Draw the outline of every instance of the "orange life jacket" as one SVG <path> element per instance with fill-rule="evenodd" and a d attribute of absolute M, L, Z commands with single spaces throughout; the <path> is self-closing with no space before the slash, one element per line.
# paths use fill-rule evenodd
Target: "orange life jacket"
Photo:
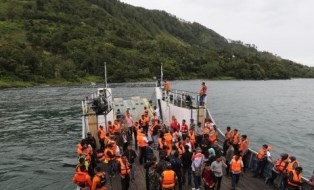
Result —
<path fill-rule="evenodd" d="M 166 133 L 165 132 L 164 137 L 166 141 L 167 146 L 171 147 L 172 135 L 170 133 Z"/>
<path fill-rule="evenodd" d="M 209 134 L 210 131 L 208 127 L 205 127 L 203 130 L 204 135 L 205 134 Z"/>
<path fill-rule="evenodd" d="M 140 131 L 137 135 L 137 139 L 139 147 L 143 147 L 147 146 L 147 142 L 142 139 L 146 136 L 142 133 Z"/>
<path fill-rule="evenodd" d="M 100 139 L 105 139 L 106 135 L 105 130 L 100 128 L 99 127 L 98 131 L 100 135 Z"/>
<path fill-rule="evenodd" d="M 296 166 L 300 166 L 299 162 L 295 160 L 295 161 L 290 162 L 287 166 L 287 172 L 288 174 L 295 169 L 294 166 L 296 162 Z"/>
<path fill-rule="evenodd" d="M 258 160 L 262 160 L 263 159 L 265 155 L 267 150 L 264 150 L 263 148 L 259 150 L 257 155 L 256 156 Z"/>
<path fill-rule="evenodd" d="M 234 172 L 238 172 L 236 173 L 241 172 L 241 162 L 240 158 L 237 162 L 234 158 L 232 161 L 231 167 L 231 171 Z"/>
<path fill-rule="evenodd" d="M 194 145 L 195 141 L 195 134 L 193 130 L 191 134 L 191 130 L 189 133 L 190 140 L 192 144 L 193 143 Z"/>
<path fill-rule="evenodd" d="M 169 82 L 165 82 L 164 84 L 164 88 L 166 91 L 170 91 L 170 83 Z"/>
<path fill-rule="evenodd" d="M 82 171 L 78 172 L 74 175 L 73 182 L 78 185 L 81 183 L 85 183 L 86 186 L 90 187 L 91 184 L 89 184 L 90 177 L 89 176 L 86 172 L 80 172 Z"/>
<path fill-rule="evenodd" d="M 213 130 L 211 130 L 209 135 L 209 139 L 212 143 L 216 141 L 217 139 L 217 131 Z"/>
<path fill-rule="evenodd" d="M 103 174 L 104 176 L 105 174 L 106 173 L 102 173 L 101 176 L 100 176 L 96 174 L 95 175 L 92 182 L 93 184 L 92 185 L 92 189 L 90 190 L 106 190 L 106 186 L 101 186 L 103 187 L 97 188 L 98 183 L 100 186 L 101 179 Z"/>
<path fill-rule="evenodd" d="M 179 153 L 179 158 L 181 158 L 183 153 L 184 153 L 184 148 L 182 148 L 182 144 L 181 143 L 181 147 L 178 142 L 174 144 L 176 145 L 174 146 L 176 146 Z"/>
<path fill-rule="evenodd" d="M 225 139 L 227 140 L 231 140 L 232 138 L 232 130 L 228 131 L 225 133 Z"/>
<path fill-rule="evenodd" d="M 173 188 L 175 185 L 175 172 L 172 170 L 165 170 L 162 174 L 163 178 L 162 176 L 162 187 L 165 188 Z"/>
<path fill-rule="evenodd" d="M 267 151 L 269 151 L 273 148 L 271 146 L 267 146 L 269 147 L 265 150 L 262 148 L 259 150 L 257 155 L 256 156 L 258 160 L 262 160 L 264 157 Z"/>
<path fill-rule="evenodd" d="M 275 163 L 275 165 L 274 166 L 277 171 L 282 172 L 284 171 L 287 165 L 286 161 L 281 159 L 278 159 Z"/>
<path fill-rule="evenodd" d="M 245 140 L 240 142 L 239 147 L 239 151 L 244 152 L 246 148 L 247 150 L 248 147 L 248 143 L 249 143 L 247 139 Z"/>
<path fill-rule="evenodd" d="M 300 185 L 296 183 L 293 182 L 301 182 L 302 180 L 302 175 L 301 174 L 297 175 L 295 170 L 294 170 L 290 172 L 294 173 L 293 174 L 293 181 L 290 181 L 290 178 L 288 178 L 288 184 L 293 187 L 299 187 Z"/>
<path fill-rule="evenodd" d="M 238 144 L 239 142 L 239 135 L 238 131 L 235 135 L 234 133 L 232 140 L 233 144 Z"/>
<path fill-rule="evenodd" d="M 127 160 L 125 164 L 121 159 L 120 163 L 121 169 L 121 175 L 131 174 L 130 173 L 131 169 L 130 168 Z"/>

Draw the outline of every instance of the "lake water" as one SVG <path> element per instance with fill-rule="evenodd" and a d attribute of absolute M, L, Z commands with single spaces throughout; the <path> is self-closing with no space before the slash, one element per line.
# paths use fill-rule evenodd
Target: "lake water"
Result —
<path fill-rule="evenodd" d="M 10 89 L 0 89 L 0 140 L 1 144 L 0 159 L 0 189 L 52 189 L 73 189 L 72 180 L 74 169 L 69 163 L 76 157 L 76 147 L 81 135 L 81 101 L 83 97 L 94 92 L 93 87 L 57 87 Z M 314 168 L 314 146 L 314 79 L 295 79 L 294 80 L 258 81 L 205 81 L 208 86 L 208 103 L 212 114 L 218 126 L 224 131 L 227 125 L 239 129 L 241 134 L 247 134 L 252 148 L 257 151 L 265 143 L 273 146 L 272 153 L 276 160 L 279 153 L 285 152 L 295 155 L 305 168 L 304 176 L 308 177 Z M 141 87 L 135 88 L 124 86 L 112 89 L 115 97 L 126 97 L 140 95 L 152 99 L 153 88 Z M 172 88 L 197 92 L 202 81 L 194 80 L 192 81 L 171 81 Z"/>

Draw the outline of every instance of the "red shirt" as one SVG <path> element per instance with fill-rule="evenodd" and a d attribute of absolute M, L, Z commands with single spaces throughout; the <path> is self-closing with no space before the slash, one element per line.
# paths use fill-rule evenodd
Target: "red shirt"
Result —
<path fill-rule="evenodd" d="M 170 126 L 171 128 L 171 130 L 172 128 L 174 132 L 177 131 L 181 130 L 180 129 L 180 124 L 177 122 L 172 122 Z"/>
<path fill-rule="evenodd" d="M 204 169 L 203 172 L 202 176 L 203 178 L 209 186 L 210 187 L 212 187 L 214 184 L 214 177 L 212 175 L 210 170 L 208 170 Z"/>
<path fill-rule="evenodd" d="M 182 124 L 181 131 L 183 134 L 187 134 L 188 132 L 188 128 L 187 124 L 184 124 L 183 126 Z"/>

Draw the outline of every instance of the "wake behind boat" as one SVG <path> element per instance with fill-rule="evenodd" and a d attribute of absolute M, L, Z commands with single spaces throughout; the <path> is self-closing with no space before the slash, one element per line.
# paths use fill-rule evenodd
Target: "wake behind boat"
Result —
<path fill-rule="evenodd" d="M 155 141 L 152 145 L 154 156 L 158 157 L 158 161 L 150 160 L 146 163 L 154 163 L 158 167 L 165 160 L 170 163 L 174 156 L 172 153 L 176 151 L 181 154 L 181 160 L 184 150 L 182 144 L 186 143 L 186 137 L 189 137 L 191 141 L 194 145 L 192 149 L 193 154 L 198 154 L 197 143 L 201 148 L 202 153 L 204 156 L 204 162 L 202 162 L 202 167 L 209 162 L 213 162 L 210 148 L 214 150 L 216 157 L 226 158 L 225 151 L 221 151 L 226 141 L 225 134 L 216 126 L 215 122 L 206 106 L 206 98 L 201 102 L 199 93 L 195 93 L 179 90 L 167 90 L 156 83 L 154 95 L 155 99 L 151 100 L 137 96 L 126 99 L 112 97 L 112 88 L 98 88 L 97 92 L 85 98 L 82 102 L 82 108 L 83 112 L 82 121 L 82 139 L 90 138 L 90 136 L 95 137 L 95 145 L 89 144 L 90 140 L 83 141 L 78 146 L 78 156 L 84 156 L 84 162 L 78 165 L 87 165 L 89 176 L 95 176 L 94 169 L 98 165 L 102 171 L 106 171 L 106 184 L 101 188 L 114 189 L 121 189 L 126 183 L 130 183 L 128 189 L 145 189 L 146 184 L 154 184 L 154 181 L 148 181 L 152 177 L 147 178 L 148 172 L 155 169 L 146 165 L 149 169 L 146 172 L 143 166 L 138 164 L 138 157 L 133 164 L 133 160 L 128 160 L 129 164 L 136 172 L 131 182 L 126 182 L 121 173 L 123 169 L 128 170 L 128 166 L 124 166 L 121 157 L 127 150 L 126 143 L 131 144 L 133 149 L 138 148 L 137 154 L 141 157 L 147 153 L 142 151 L 142 144 L 148 147 L 147 142 L 142 142 L 138 135 L 143 131 L 149 141 Z M 281 174 L 273 180 L 272 186 L 266 184 L 259 178 L 252 177 L 259 163 L 258 157 L 258 153 L 250 149 L 248 149 L 243 160 L 246 171 L 236 186 L 237 189 L 273 189 L 281 186 L 285 180 Z M 270 178 L 273 174 L 274 163 L 268 162 L 260 176 L 262 176 Z M 182 126 L 176 131 L 172 124 L 176 121 L 184 121 L 187 127 L 188 133 L 182 134 Z M 226 176 L 222 179 L 221 189 L 231 189 L 231 178 Z M 195 129 L 199 125 L 204 132 L 200 143 L 196 137 Z M 187 179 L 185 184 L 182 189 L 202 188 L 203 185 L 195 187 L 196 181 L 191 180 L 191 184 L 187 184 Z M 164 167 L 161 174 L 156 171 L 157 179 L 162 178 L 157 184 L 163 186 L 163 179 L 161 175 L 167 169 Z M 180 185 L 184 180 L 180 177 L 174 181 L 176 189 L 180 189 Z M 114 146 L 113 158 L 107 157 L 108 148 Z M 166 139 L 165 134 L 171 134 L 170 142 L 163 145 L 162 141 Z M 160 125 L 157 136 L 154 132 L 154 127 Z M 85 186 L 93 186 L 93 182 L 85 182 Z M 150 118 L 145 125 L 143 116 Z M 303 189 L 309 189 L 308 185 L 303 182 Z M 129 168 L 127 175 L 131 175 L 132 168 Z M 128 117 L 132 117 L 132 122 L 130 126 Z M 194 176 L 196 171 L 192 172 Z M 105 135 L 100 131 L 103 130 Z"/>

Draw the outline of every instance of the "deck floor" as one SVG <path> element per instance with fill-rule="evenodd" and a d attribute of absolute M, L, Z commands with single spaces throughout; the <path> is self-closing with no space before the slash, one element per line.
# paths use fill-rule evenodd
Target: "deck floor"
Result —
<path fill-rule="evenodd" d="M 259 178 L 255 178 L 251 176 L 253 175 L 250 171 L 246 171 L 246 172 L 243 177 L 242 175 L 240 178 L 238 186 L 235 188 L 238 190 L 274 190 L 275 188 L 265 184 L 263 179 Z M 130 186 L 129 190 L 144 190 L 146 189 L 145 178 L 145 171 L 144 166 L 139 164 L 138 159 L 136 161 L 136 176 L 134 181 L 130 181 Z M 121 188 L 121 180 L 119 175 L 115 175 L 111 180 L 108 177 L 108 182 L 106 186 L 108 190 L 120 190 Z M 223 176 L 221 187 L 221 190 L 227 190 L 231 189 L 231 178 L 228 176 Z M 193 186 L 193 177 L 192 180 L 192 186 L 187 185 L 187 183 L 183 186 L 182 190 L 191 190 Z M 178 184 L 175 189 L 177 190 L 179 189 Z M 200 189 L 204 189 L 203 184 Z"/>

